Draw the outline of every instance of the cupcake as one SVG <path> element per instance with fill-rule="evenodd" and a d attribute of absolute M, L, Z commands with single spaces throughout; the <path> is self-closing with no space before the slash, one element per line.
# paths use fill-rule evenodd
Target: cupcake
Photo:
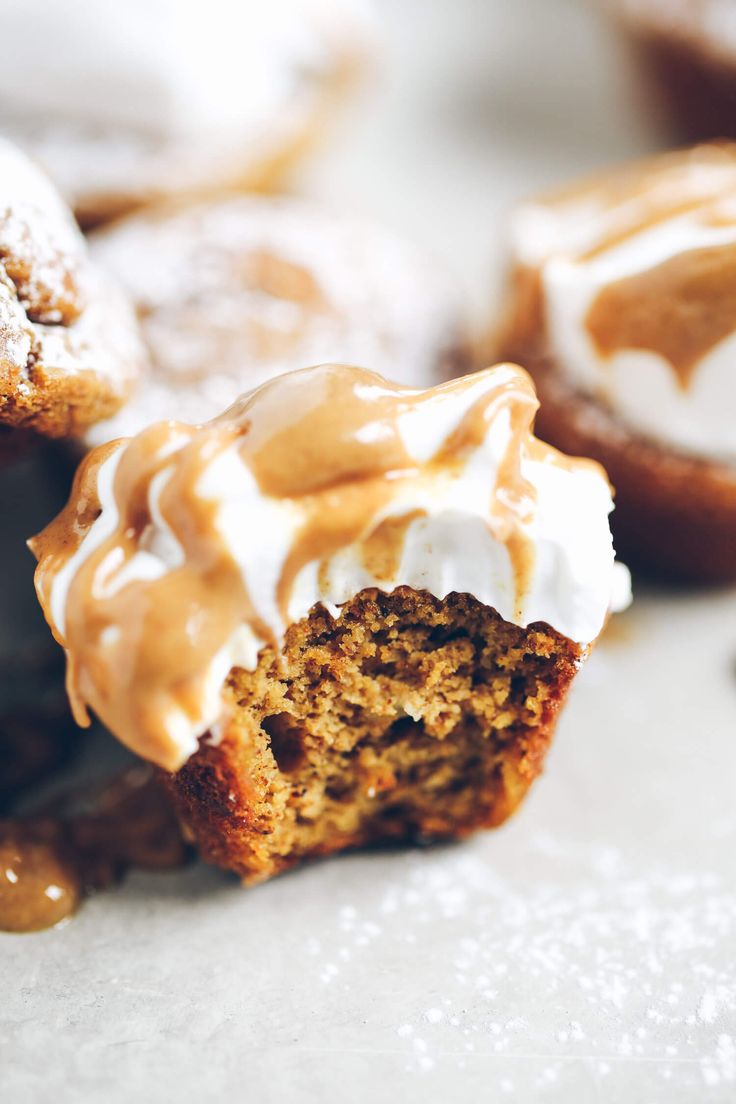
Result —
<path fill-rule="evenodd" d="M 30 543 L 38 559 L 37 590 L 54 635 L 67 652 L 69 692 L 77 720 L 86 724 L 90 708 L 128 746 L 163 769 L 183 822 L 206 857 L 254 882 L 310 857 L 381 841 L 459 837 L 506 820 L 540 771 L 564 697 L 611 609 L 626 600 L 627 574 L 615 561 L 607 517 L 613 505 L 606 477 L 595 463 L 568 459 L 532 437 L 535 394 L 524 371 L 503 365 L 423 391 L 404 388 L 363 369 L 327 365 L 283 375 L 244 396 L 218 418 L 197 428 L 169 421 L 90 452 L 79 469 L 67 509 Z"/>
<path fill-rule="evenodd" d="M 532 373 L 541 401 L 537 432 L 560 449 L 594 457 L 604 465 L 617 491 L 617 508 L 613 524 L 617 548 L 625 558 L 658 575 L 694 581 L 736 580 L 736 424 L 733 417 L 733 358 L 736 353 L 736 146 L 714 144 L 659 157 L 521 206 L 511 223 L 512 270 L 506 314 L 494 344 L 495 353 L 516 359 Z"/>
<path fill-rule="evenodd" d="M 0 138 L 0 410 L 0 454 L 13 453 L 28 432 L 58 438 L 79 434 L 93 422 L 110 416 L 127 398 L 144 357 L 135 317 L 126 299 L 88 256 L 87 247 L 69 211 L 45 176 L 14 146 Z"/>
<path fill-rule="evenodd" d="M 115 8 L 89 0 L 60 0 L 37 9 L 21 0 L 6 0 L 0 7 L 0 38 L 3 43 L 3 65 L 0 74 L 0 126 L 43 163 L 84 226 L 90 226 L 152 201 L 172 196 L 208 194 L 215 190 L 272 188 L 290 164 L 317 137 L 352 76 L 362 67 L 370 50 L 372 26 L 366 0 L 271 0 L 265 4 L 227 0 L 134 0 Z"/>
<path fill-rule="evenodd" d="M 736 136 L 736 8 L 732 0 L 610 0 L 613 10 L 631 45 L 636 66 L 640 70 L 645 91 L 672 137 L 684 142 Z"/>
<path fill-rule="evenodd" d="M 422 387 L 470 368 L 464 319 L 454 290 L 429 258 L 378 226 L 295 199 L 239 196 L 174 210 L 158 210 L 132 215 L 92 237 L 93 256 L 127 289 L 136 306 L 153 365 L 132 401 L 111 421 L 95 428 L 88 438 L 94 444 L 137 432 L 154 421 L 171 418 L 201 423 L 221 412 L 243 392 L 284 371 L 324 362 L 370 363 L 399 382 Z"/>

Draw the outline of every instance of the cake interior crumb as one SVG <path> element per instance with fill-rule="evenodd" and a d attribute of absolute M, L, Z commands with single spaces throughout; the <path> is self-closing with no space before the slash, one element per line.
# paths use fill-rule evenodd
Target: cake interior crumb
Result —
<path fill-rule="evenodd" d="M 552 734 L 555 716 L 580 660 L 580 648 L 545 625 L 513 626 L 469 595 L 452 594 L 442 601 L 403 586 L 388 594 L 369 588 L 346 605 L 336 621 L 320 606 L 289 630 L 281 656 L 266 648 L 254 673 L 234 668 L 226 686 L 226 702 L 230 717 L 219 743 L 204 738 L 198 752 L 170 782 L 181 814 L 206 858 L 237 871 L 246 881 L 259 881 L 307 857 L 378 842 L 452 838 L 501 823 L 512 813 L 541 768 Z"/>

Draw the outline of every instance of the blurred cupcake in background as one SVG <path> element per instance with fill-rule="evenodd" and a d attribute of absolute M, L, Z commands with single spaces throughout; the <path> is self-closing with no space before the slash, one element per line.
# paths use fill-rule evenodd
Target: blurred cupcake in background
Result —
<path fill-rule="evenodd" d="M 518 361 L 533 374 L 541 404 L 536 427 L 540 436 L 570 454 L 592 456 L 604 465 L 617 492 L 613 528 L 617 551 L 626 561 L 661 575 L 696 581 L 736 581 L 736 373 L 736 145 L 714 143 L 680 153 L 665 154 L 521 205 L 511 222 L 511 270 L 505 314 L 490 355 Z"/>
<path fill-rule="evenodd" d="M 372 15 L 367 0 L 211 0 L 134 0 L 114 7 L 89 0 L 60 0 L 50 5 L 29 5 L 23 0 L 6 0 L 0 7 L 0 39 L 4 45 L 0 78 L 0 129 L 18 141 L 44 165 L 86 228 L 153 201 L 231 189 L 267 190 L 277 185 L 298 156 L 317 139 L 344 92 L 368 60 L 375 43 Z"/>
<path fill-rule="evenodd" d="M 660 123 L 667 128 L 668 136 L 679 143 L 722 137 L 736 137 L 736 3 L 732 0 L 610 0 L 610 5 L 632 48 L 635 62 L 640 71 L 646 94 L 653 104 Z"/>
<path fill-rule="evenodd" d="M 241 394 L 284 372 L 312 364 L 330 362 L 371 365 L 396 382 L 423 388 L 471 367 L 466 317 L 454 286 L 430 256 L 372 222 L 293 197 L 228 196 L 172 209 L 161 207 L 131 215 L 89 237 L 94 257 L 127 291 L 136 308 L 153 365 L 131 400 L 114 418 L 101 424 L 86 439 L 93 444 L 136 433 L 153 421 L 170 418 L 197 424 L 218 414 Z"/>

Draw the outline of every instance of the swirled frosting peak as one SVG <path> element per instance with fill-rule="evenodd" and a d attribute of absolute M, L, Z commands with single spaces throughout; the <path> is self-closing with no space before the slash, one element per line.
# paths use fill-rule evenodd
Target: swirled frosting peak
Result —
<path fill-rule="evenodd" d="M 39 560 L 36 586 L 47 617 L 68 658 L 68 686 L 77 718 L 84 724 L 90 706 L 123 742 L 168 769 L 177 769 L 196 748 L 198 739 L 221 718 L 223 684 L 232 666 L 253 669 L 265 644 L 280 648 L 287 628 L 320 602 L 338 619 L 341 605 L 368 586 L 389 591 L 403 584 L 441 597 L 466 591 L 519 625 L 543 620 L 574 641 L 587 644 L 597 636 L 614 601 L 618 580 L 607 516 L 613 505 L 607 480 L 596 464 L 566 458 L 533 437 L 531 428 L 537 404 L 529 377 L 515 366 L 503 365 L 424 391 L 399 387 L 363 369 L 327 365 L 284 375 L 242 397 L 220 417 L 200 427 L 167 422 L 93 451 L 81 465 L 67 508 L 31 545 Z"/>

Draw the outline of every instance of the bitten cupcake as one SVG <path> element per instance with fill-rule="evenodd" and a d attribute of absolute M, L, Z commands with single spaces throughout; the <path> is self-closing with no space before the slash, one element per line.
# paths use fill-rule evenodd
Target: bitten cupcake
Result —
<path fill-rule="evenodd" d="M 153 365 L 132 401 L 110 422 L 97 426 L 89 436 L 91 444 L 138 432 L 148 424 L 168 417 L 198 423 L 215 416 L 245 391 L 284 371 L 322 362 L 370 363 L 402 383 L 423 387 L 470 368 L 465 319 L 453 287 L 431 259 L 374 223 L 329 211 L 299 199 L 240 196 L 173 210 L 156 210 L 131 216 L 92 237 L 93 256 L 125 286 L 136 306 Z"/>
<path fill-rule="evenodd" d="M 106 274 L 90 261 L 85 243 L 69 211 L 42 172 L 10 143 L 0 138 L 0 424 L 2 453 L 12 452 L 29 432 L 59 439 L 79 434 L 95 421 L 109 416 L 127 399 L 144 357 L 135 317 L 127 301 Z"/>
<path fill-rule="evenodd" d="M 608 0 L 633 50 L 634 61 L 641 73 L 643 88 L 672 137 L 683 142 L 736 136 L 736 7 L 732 0 Z"/>
<path fill-rule="evenodd" d="M 243 397 L 219 418 L 197 428 L 169 421 L 93 451 L 82 462 L 67 509 L 35 541 L 38 593 L 55 636 L 67 651 L 69 692 L 80 723 L 92 709 L 124 743 L 165 770 L 183 822 L 207 858 L 257 882 L 309 857 L 377 841 L 456 837 L 506 820 L 540 771 L 567 689 L 613 608 L 627 599 L 628 574 L 615 561 L 607 516 L 613 505 L 605 474 L 592 462 L 569 459 L 533 438 L 535 396 L 527 374 L 508 364 L 422 391 L 403 388 L 363 369 L 329 366 L 285 374 Z"/>
<path fill-rule="evenodd" d="M 516 359 L 533 374 L 542 404 L 537 428 L 543 438 L 572 453 L 596 457 L 606 468 L 618 494 L 613 530 L 620 554 L 656 573 L 692 580 L 736 580 L 736 439 L 734 358 L 736 354 L 736 146 L 714 144 L 656 158 L 521 206 L 511 223 L 512 270 L 506 314 L 494 344 L 496 354 Z"/>
<path fill-rule="evenodd" d="M 225 189 L 266 189 L 274 186 L 294 160 L 317 138 L 347 86 L 372 52 L 373 26 L 367 0 L 207 0 L 131 0 L 115 7 L 90 0 L 60 0 L 38 7 L 21 0 L 5 0 L 0 7 L 0 39 L 4 46 L 0 77 L 0 127 L 42 162 L 83 225 L 93 225 L 147 203 L 169 197 L 208 194 Z"/>

